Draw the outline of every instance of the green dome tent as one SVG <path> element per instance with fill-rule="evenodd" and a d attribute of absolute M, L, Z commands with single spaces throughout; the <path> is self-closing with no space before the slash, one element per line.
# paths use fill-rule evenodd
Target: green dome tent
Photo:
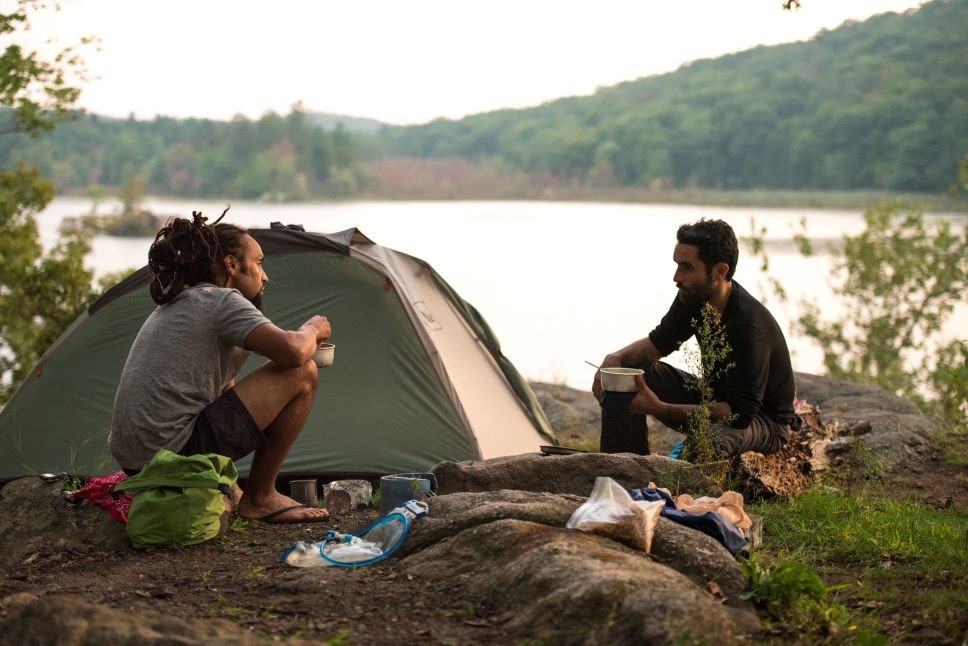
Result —
<path fill-rule="evenodd" d="M 541 444 L 555 443 L 552 430 L 531 389 L 500 350 L 497 340 L 477 310 L 461 299 L 431 267 L 416 258 L 376 245 L 356 229 L 326 235 L 281 228 L 249 231 L 267 254 L 264 264 L 270 280 L 265 299 L 265 314 L 281 327 L 292 329 L 316 313 L 325 314 L 333 323 L 337 351 L 334 366 L 321 370 L 316 399 L 309 419 L 283 466 L 282 475 L 365 476 L 426 470 L 441 460 L 480 459 L 538 451 Z M 0 412 L 0 481 L 44 471 L 100 476 L 118 469 L 106 447 L 115 392 L 132 341 L 155 305 L 148 294 L 148 268 L 142 268 L 110 289 L 63 333 Z M 240 377 L 266 360 L 253 354 Z M 237 463 L 241 475 L 248 473 L 249 458 Z"/>

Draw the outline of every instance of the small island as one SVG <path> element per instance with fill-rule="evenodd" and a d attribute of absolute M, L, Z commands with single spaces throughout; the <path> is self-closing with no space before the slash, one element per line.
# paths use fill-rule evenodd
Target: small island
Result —
<path fill-rule="evenodd" d="M 105 187 L 97 185 L 88 189 L 87 194 L 92 200 L 92 205 L 89 213 L 65 219 L 62 230 L 77 230 L 88 233 L 124 237 L 153 237 L 161 227 L 166 217 L 157 215 L 143 207 L 145 180 L 139 176 L 135 176 L 123 185 L 116 195 L 121 202 L 121 212 L 106 214 L 99 213 L 99 207 L 107 195 Z"/>

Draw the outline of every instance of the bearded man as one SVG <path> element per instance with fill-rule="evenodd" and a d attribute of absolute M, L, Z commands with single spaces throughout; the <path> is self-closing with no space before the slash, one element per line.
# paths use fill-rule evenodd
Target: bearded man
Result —
<path fill-rule="evenodd" d="M 673 279 L 679 291 L 669 310 L 648 336 L 604 357 L 601 367 L 632 367 L 644 369 L 644 376 L 637 376 L 637 392 L 623 411 L 604 406 L 600 375 L 596 373 L 592 391 L 602 404 L 601 452 L 629 452 L 646 455 L 650 452 L 646 415 L 651 415 L 672 429 L 687 431 L 689 416 L 701 402 L 696 377 L 661 361 L 697 332 L 702 320 L 702 307 L 708 303 L 717 313 L 730 351 L 725 361 L 736 365 L 713 377 L 712 390 L 715 401 L 709 405 L 717 448 L 721 455 L 736 455 L 750 450 L 766 454 L 780 450 L 789 437 L 791 426 L 799 421 L 793 410 L 795 382 L 785 338 L 771 313 L 732 278 L 738 261 L 738 244 L 732 228 L 722 220 L 704 220 L 679 227 L 673 257 L 676 267 Z"/>
<path fill-rule="evenodd" d="M 227 224 L 207 224 L 201 213 L 193 213 L 193 220 L 174 218 L 159 232 L 149 250 L 150 294 L 158 306 L 146 319 L 130 350 L 115 398 L 110 439 L 111 454 L 129 475 L 136 473 L 162 448 L 184 455 L 213 452 L 236 460 L 254 452 L 245 492 L 238 491 L 237 513 L 242 517 L 276 523 L 321 522 L 329 516 L 326 509 L 303 506 L 274 488 L 282 464 L 311 411 L 317 384 L 317 367 L 311 359 L 318 344 L 332 334 L 327 317 L 315 315 L 295 330 L 284 330 L 272 323 L 260 310 L 268 277 L 263 269 L 264 254 L 258 242 L 241 228 Z M 270 360 L 236 384 L 235 378 L 251 351 Z"/>

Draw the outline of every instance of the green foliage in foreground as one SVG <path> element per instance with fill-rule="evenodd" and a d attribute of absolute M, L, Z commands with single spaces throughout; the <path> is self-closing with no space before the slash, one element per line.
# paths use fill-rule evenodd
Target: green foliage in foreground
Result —
<path fill-rule="evenodd" d="M 699 393 L 699 405 L 688 414 L 687 430 L 682 454 L 689 456 L 689 461 L 701 464 L 706 464 L 720 461 L 725 458 L 715 441 L 716 434 L 709 408 L 715 401 L 714 384 L 726 378 L 728 372 L 736 366 L 731 357 L 732 349 L 728 341 L 717 310 L 708 303 L 704 303 L 700 313 L 700 318 L 691 321 L 699 347 L 698 356 L 692 355 L 688 360 L 697 377 L 697 381 L 693 386 Z M 728 424 L 731 418 L 715 420 L 719 423 Z"/>
<path fill-rule="evenodd" d="M 803 313 L 795 327 L 820 347 L 828 376 L 873 385 L 908 398 L 925 412 L 941 418 L 956 437 L 968 435 L 968 336 L 955 326 L 955 337 L 951 337 L 952 314 L 968 292 L 968 222 L 942 218 L 928 218 L 918 206 L 897 201 L 872 206 L 865 211 L 866 230 L 855 236 L 844 236 L 842 250 L 834 250 L 834 303 L 800 302 Z M 764 227 L 747 240 L 754 256 L 760 255 L 764 272 L 769 268 L 763 245 Z M 806 231 L 793 235 L 804 256 L 812 253 Z M 770 279 L 778 298 L 787 300 L 779 280 Z M 962 166 L 963 182 L 968 188 L 968 159 Z M 844 318 L 831 318 L 826 311 L 845 312 Z"/>
<path fill-rule="evenodd" d="M 954 638 L 960 629 L 950 610 L 962 608 L 968 593 L 968 515 L 964 510 L 929 508 L 918 502 L 895 502 L 872 494 L 848 497 L 838 490 L 815 489 L 789 501 L 774 501 L 751 504 L 748 510 L 764 518 L 763 544 L 746 566 L 751 582 L 750 598 L 784 629 L 802 635 L 828 635 L 844 630 L 868 644 L 880 616 L 898 609 L 918 609 L 921 622 Z M 821 591 L 813 572 L 829 581 L 850 581 Z"/>
<path fill-rule="evenodd" d="M 945 419 L 949 424 L 964 428 L 968 411 L 962 410 L 968 391 L 968 342 L 964 337 L 943 343 L 944 326 L 968 290 L 968 226 L 943 219 L 927 220 L 919 210 L 900 203 L 876 205 L 865 212 L 866 229 L 859 236 L 844 236 L 845 247 L 837 265 L 842 282 L 834 288 L 851 317 L 845 321 L 830 321 L 823 318 L 822 305 L 808 303 L 799 326 L 823 348 L 825 366 L 830 376 L 876 385 L 911 399 L 923 409 Z M 923 390 L 926 383 L 930 385 L 930 393 Z"/>
<path fill-rule="evenodd" d="M 48 254 L 42 249 L 35 218 L 53 198 L 54 188 L 36 169 L 18 163 L 0 171 L 0 405 L 6 400 L 42 354 L 85 306 L 91 297 L 92 273 L 84 268 L 83 261 L 90 249 L 88 237 L 79 232 L 68 233 Z M 44 9 L 37 3 L 21 0 L 11 14 L 0 13 L 0 32 L 8 43 L 0 59 L 0 105 L 9 106 L 1 134 L 7 135 L 2 141 L 10 141 L 12 132 L 22 133 L 19 137 L 34 137 L 54 127 L 65 115 L 79 96 L 79 91 L 64 80 L 76 74 L 83 74 L 83 65 L 69 47 L 48 60 L 17 43 L 30 29 L 28 10 Z"/>

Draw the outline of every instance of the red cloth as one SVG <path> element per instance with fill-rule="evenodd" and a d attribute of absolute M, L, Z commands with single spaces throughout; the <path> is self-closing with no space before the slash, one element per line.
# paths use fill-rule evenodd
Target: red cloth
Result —
<path fill-rule="evenodd" d="M 118 471 L 103 477 L 90 478 L 83 488 L 73 493 L 70 499 L 75 501 L 83 499 L 105 509 L 110 516 L 122 524 L 126 524 L 128 514 L 132 500 L 131 495 L 126 493 L 113 493 L 113 487 L 129 478 L 123 471 Z"/>

